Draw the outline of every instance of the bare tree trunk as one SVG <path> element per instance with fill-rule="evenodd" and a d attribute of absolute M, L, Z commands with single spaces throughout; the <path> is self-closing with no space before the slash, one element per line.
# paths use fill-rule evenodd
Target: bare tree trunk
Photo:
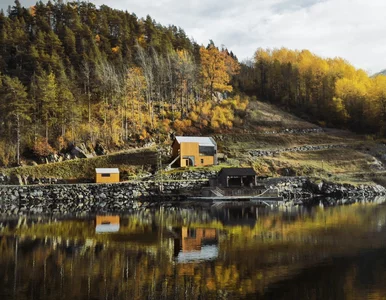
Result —
<path fill-rule="evenodd" d="M 20 134 L 20 117 L 18 113 L 16 116 L 17 128 L 16 132 L 17 140 L 17 164 L 20 165 L 20 139 L 21 141 Z"/>
<path fill-rule="evenodd" d="M 45 136 L 48 143 L 48 137 L 49 133 L 48 126 L 48 120 L 46 120 L 45 131 Z"/>

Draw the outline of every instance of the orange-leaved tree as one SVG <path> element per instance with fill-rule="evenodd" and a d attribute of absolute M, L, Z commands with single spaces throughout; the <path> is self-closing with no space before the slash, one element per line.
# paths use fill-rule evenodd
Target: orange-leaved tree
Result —
<path fill-rule="evenodd" d="M 232 85 L 229 84 L 232 75 L 236 74 L 239 70 L 239 66 L 237 62 L 229 55 L 227 51 L 221 51 L 211 43 L 206 49 L 203 45 L 200 49 L 201 67 L 201 74 L 203 81 L 204 87 L 207 91 L 209 93 L 209 97 L 212 99 L 214 92 L 231 92 L 233 89 Z"/>

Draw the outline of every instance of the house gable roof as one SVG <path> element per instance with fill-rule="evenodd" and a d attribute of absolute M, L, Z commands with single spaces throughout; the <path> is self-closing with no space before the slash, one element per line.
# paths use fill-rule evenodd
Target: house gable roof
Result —
<path fill-rule="evenodd" d="M 95 169 L 97 174 L 119 174 L 119 169 L 117 168 L 97 168 Z"/>
<path fill-rule="evenodd" d="M 219 173 L 218 177 L 219 176 L 255 176 L 257 175 L 253 168 L 223 168 Z"/>
<path fill-rule="evenodd" d="M 176 136 L 174 142 L 176 142 L 177 141 L 180 145 L 182 142 L 186 142 L 199 143 L 199 146 L 209 146 L 216 147 L 217 145 L 213 138 L 209 137 L 205 137 L 189 136 Z"/>

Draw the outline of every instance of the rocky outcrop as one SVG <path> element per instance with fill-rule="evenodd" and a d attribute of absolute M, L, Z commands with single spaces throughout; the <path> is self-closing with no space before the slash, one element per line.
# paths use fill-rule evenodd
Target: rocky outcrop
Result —
<path fill-rule="evenodd" d="M 11 178 L 7 175 L 0 173 L 0 185 L 10 184 L 11 180 Z"/>
<path fill-rule="evenodd" d="M 341 144 L 330 144 L 328 145 L 308 145 L 296 147 L 279 149 L 269 150 L 253 150 L 249 151 L 249 154 L 253 157 L 273 156 L 285 152 L 302 152 L 315 151 L 333 149 L 340 149 L 347 148 L 351 147 L 349 145 Z"/>
<path fill-rule="evenodd" d="M 288 129 L 284 129 L 276 131 L 275 130 L 271 131 L 265 131 L 261 133 L 266 135 L 273 134 L 284 134 L 282 133 L 291 134 L 307 134 L 318 133 L 322 133 L 324 132 L 323 128 L 302 128 L 304 129 L 298 128 L 286 128 Z"/>
<path fill-rule="evenodd" d="M 202 170 L 196 170 L 198 171 L 193 171 L 175 172 L 163 174 L 164 178 L 171 180 L 203 180 L 208 179 L 217 178 L 217 176 L 218 172 L 214 171 Z"/>
<path fill-rule="evenodd" d="M 115 184 L 91 184 L 61 185 L 57 184 L 37 185 L 0 185 L 0 215 L 52 214 L 66 214 L 104 212 L 124 212 L 139 209 L 145 209 L 152 206 L 182 200 L 189 196 L 199 196 L 204 187 L 209 186 L 209 180 L 218 174 L 214 171 L 201 170 L 201 171 L 172 173 L 160 180 L 131 182 Z M 349 184 L 340 184 L 324 181 L 314 181 L 306 177 L 281 177 L 262 180 L 258 184 L 270 190 L 275 190 L 286 200 L 286 204 L 301 204 L 312 203 L 315 196 L 328 197 L 335 199 L 342 198 L 349 200 L 356 197 L 369 198 L 381 195 L 386 195 L 386 189 L 378 185 L 371 186 L 365 185 L 354 186 Z M 7 176 L 0 174 L 0 182 L 8 182 L 13 180 Z M 16 181 L 24 181 L 28 179 L 19 177 Z"/>
<path fill-rule="evenodd" d="M 0 173 L 0 186 L 3 185 L 21 185 L 19 186 L 26 185 L 40 185 L 45 184 L 43 185 L 50 184 L 65 184 L 66 182 L 65 180 L 57 178 L 45 178 L 47 177 L 35 178 L 36 177 L 26 175 L 24 176 L 13 174 L 10 176 Z"/>
<path fill-rule="evenodd" d="M 306 177 L 283 177 L 279 178 L 266 179 L 265 185 L 271 189 L 276 189 L 281 196 L 288 200 L 291 199 L 310 199 L 316 196 L 338 198 L 347 198 L 360 196 L 369 198 L 382 195 L 386 195 L 386 190 L 383 186 L 377 185 L 363 185 L 355 186 L 348 184 L 339 184 L 325 181 L 315 182 Z"/>

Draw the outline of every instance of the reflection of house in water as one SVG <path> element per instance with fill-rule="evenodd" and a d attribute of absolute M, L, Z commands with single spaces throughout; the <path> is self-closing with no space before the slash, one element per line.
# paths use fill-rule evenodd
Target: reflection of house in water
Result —
<path fill-rule="evenodd" d="M 190 262 L 200 260 L 210 260 L 216 258 L 218 255 L 218 248 L 217 244 L 218 242 L 216 229 L 210 228 L 194 228 L 182 227 L 181 232 L 181 239 L 175 239 L 175 253 L 177 257 L 177 262 Z"/>
<path fill-rule="evenodd" d="M 224 208 L 218 209 L 216 213 L 220 221 L 226 226 L 247 226 L 254 227 L 259 216 L 258 212 L 258 208 L 255 206 L 237 207 L 239 206 L 225 206 Z"/>
<path fill-rule="evenodd" d="M 118 216 L 96 216 L 96 233 L 103 233 L 118 232 L 120 227 L 120 217 Z"/>

